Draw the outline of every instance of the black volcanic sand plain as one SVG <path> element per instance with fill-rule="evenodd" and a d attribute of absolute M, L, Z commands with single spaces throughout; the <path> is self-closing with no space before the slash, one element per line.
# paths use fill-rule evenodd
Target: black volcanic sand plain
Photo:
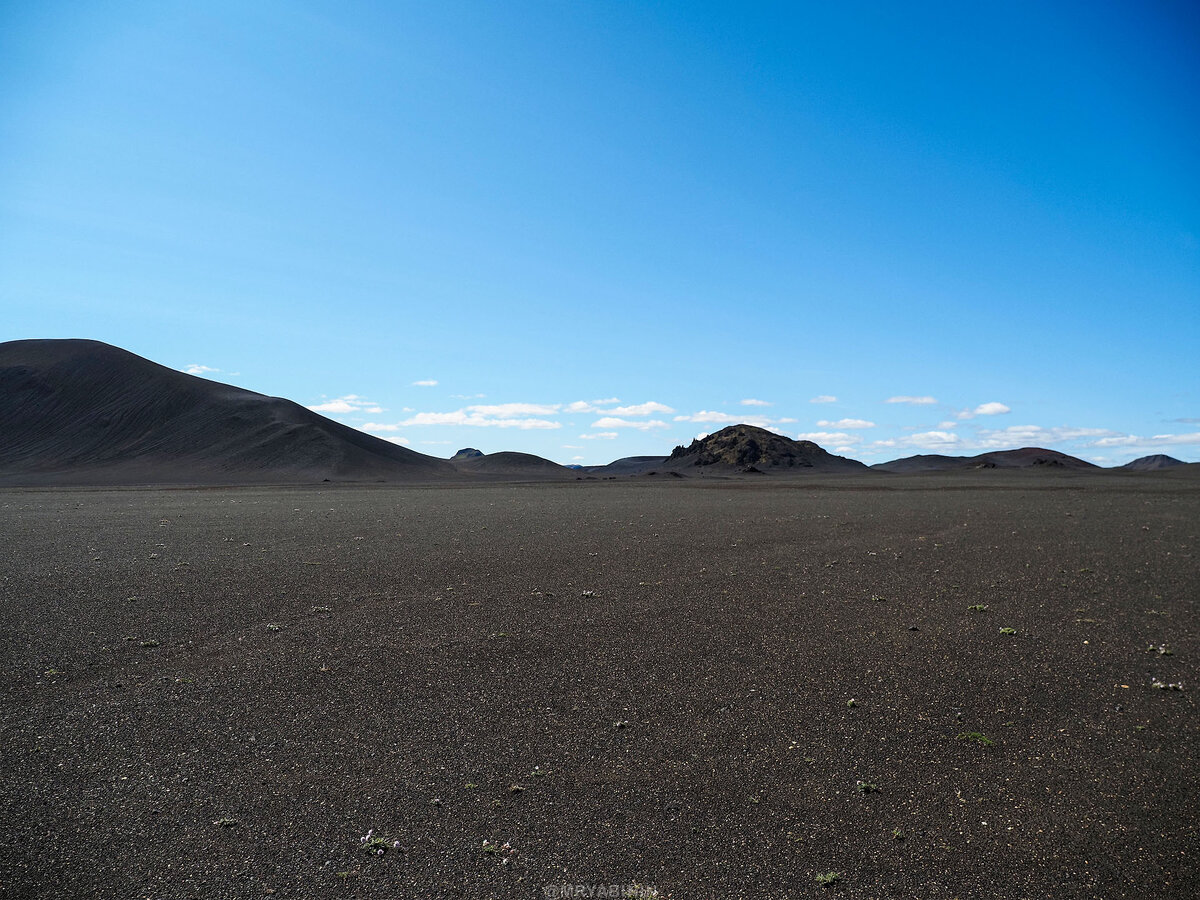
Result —
<path fill-rule="evenodd" d="M 1194 897 L 1200 889 L 1200 777 L 1197 714 L 1200 479 L 1108 474 L 991 472 L 937 477 L 817 477 L 789 482 L 664 480 L 508 485 L 0 491 L 3 787 L 0 896 L 28 898 L 442 898 L 541 898 L 549 885 L 650 885 L 667 898 L 871 898 Z M 361 849 L 369 830 L 388 843 L 382 857 Z"/>

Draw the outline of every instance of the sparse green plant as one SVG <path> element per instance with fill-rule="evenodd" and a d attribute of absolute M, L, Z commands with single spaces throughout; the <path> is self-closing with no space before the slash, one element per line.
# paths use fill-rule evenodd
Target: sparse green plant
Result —
<path fill-rule="evenodd" d="M 859 792 L 865 794 L 876 793 L 880 791 L 880 788 L 875 784 L 860 780 L 856 782 L 856 787 Z"/>
<path fill-rule="evenodd" d="M 369 855 L 376 856 L 383 856 L 390 849 L 400 849 L 400 842 L 397 840 L 389 841 L 381 836 L 375 834 L 372 828 L 366 834 L 360 838 L 360 846 L 361 850 Z"/>
<path fill-rule="evenodd" d="M 858 706 L 858 704 L 855 698 L 850 698 L 846 704 L 848 708 L 854 708 Z"/>
<path fill-rule="evenodd" d="M 1001 634 L 1006 635 L 1016 635 L 1018 631 L 1014 628 L 1008 627 L 1001 627 L 999 630 Z"/>
<path fill-rule="evenodd" d="M 893 829 L 892 834 L 894 840 L 899 841 L 904 840 L 907 836 L 905 832 L 900 828 L 898 827 Z"/>
<path fill-rule="evenodd" d="M 152 648 L 160 646 L 160 642 L 156 640 L 152 639 L 144 640 L 139 642 L 140 646 L 144 648 Z"/>
<path fill-rule="evenodd" d="M 872 595 L 870 599 L 874 602 L 886 602 L 886 597 L 878 595 Z"/>
<path fill-rule="evenodd" d="M 834 871 L 822 873 L 815 874 L 815 880 L 817 884 L 823 887 L 829 886 L 841 879 L 841 873 Z"/>
<path fill-rule="evenodd" d="M 213 825 L 224 828 L 231 828 L 237 826 L 239 820 L 229 817 L 222 817 L 212 823 Z"/>
<path fill-rule="evenodd" d="M 983 746 L 994 746 L 995 742 L 980 732 L 967 732 L 958 734 L 957 739 L 961 741 L 973 741 Z"/>
<path fill-rule="evenodd" d="M 273 632 L 278 632 L 282 630 L 284 626 L 280 624 L 276 623 L 268 623 L 266 626 L 267 630 Z"/>
<path fill-rule="evenodd" d="M 1173 655 L 1173 651 L 1164 644 L 1156 645 L 1152 644 L 1147 647 L 1147 652 L 1154 652 L 1164 656 Z"/>
<path fill-rule="evenodd" d="M 968 606 L 967 609 L 968 611 L 979 612 L 983 612 L 988 610 L 988 606 L 980 603 Z"/>

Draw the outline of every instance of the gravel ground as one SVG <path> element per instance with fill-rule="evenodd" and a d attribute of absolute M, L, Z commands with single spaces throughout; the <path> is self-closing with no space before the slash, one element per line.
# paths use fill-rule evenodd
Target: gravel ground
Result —
<path fill-rule="evenodd" d="M 579 884 L 594 897 L 636 883 L 671 898 L 1193 898 L 1200 892 L 1200 779 L 1197 698 L 1200 481 L 1129 476 L 989 473 L 970 476 L 833 478 L 701 483 L 676 479 L 529 485 L 0 491 L 0 745 L 2 752 L 0 895 L 17 898 L 541 898 Z M 367 831 L 385 840 L 383 856 L 363 851 Z"/>

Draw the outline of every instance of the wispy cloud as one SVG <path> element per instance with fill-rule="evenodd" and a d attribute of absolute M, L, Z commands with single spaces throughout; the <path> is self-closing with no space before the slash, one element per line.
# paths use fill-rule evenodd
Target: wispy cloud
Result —
<path fill-rule="evenodd" d="M 559 408 L 557 404 L 506 403 L 487 405 L 472 405 L 461 409 L 445 412 L 416 412 L 407 418 L 394 423 L 371 422 L 364 425 L 362 430 L 385 432 L 413 426 L 446 426 L 491 427 L 524 430 L 561 428 L 561 423 L 544 417 L 552 414 Z"/>
<path fill-rule="evenodd" d="M 317 404 L 306 406 L 310 410 L 316 412 L 342 414 L 358 413 L 377 414 L 385 411 L 377 403 L 368 400 L 358 395 L 350 394 Z"/>
<path fill-rule="evenodd" d="M 913 396 L 899 395 L 891 397 L 884 402 L 891 404 L 928 405 L 933 405 L 938 402 L 933 396 Z"/>
<path fill-rule="evenodd" d="M 744 406 L 765 407 L 773 405 L 771 402 L 752 398 L 748 398 L 740 401 L 740 404 Z"/>
<path fill-rule="evenodd" d="M 851 445 L 861 442 L 862 438 L 858 435 L 853 435 L 843 432 L 833 432 L 819 431 L 796 434 L 796 440 L 813 442 L 825 447 L 832 445 Z"/>
<path fill-rule="evenodd" d="M 600 439 L 609 440 L 619 437 L 619 433 L 614 431 L 607 431 L 609 432 L 587 433 L 578 435 L 581 439 L 590 440 Z"/>
<path fill-rule="evenodd" d="M 527 416 L 536 415 L 551 415 L 557 412 L 559 408 L 559 404 L 509 403 L 504 404 L 474 405 L 466 407 L 470 412 L 486 416 L 503 417 Z"/>
<path fill-rule="evenodd" d="M 216 373 L 221 371 L 220 369 L 198 364 L 191 364 L 186 366 L 182 369 L 185 373 L 196 376 L 204 376 L 209 373 Z"/>
<path fill-rule="evenodd" d="M 990 416 L 1011 413 L 1011 408 L 1002 403 L 993 401 L 981 404 L 972 410 L 962 410 L 955 416 L 960 420 L 967 420 L 979 416 Z"/>
<path fill-rule="evenodd" d="M 816 423 L 819 427 L 823 427 L 845 429 L 865 429 L 875 427 L 875 423 L 867 420 L 850 418 L 844 418 L 836 421 L 824 420 L 820 420 Z"/>
<path fill-rule="evenodd" d="M 1166 447 L 1182 445 L 1195 445 L 1200 446 L 1200 432 L 1181 434 L 1163 434 L 1151 436 L 1125 435 L 1101 438 L 1087 445 L 1095 447 L 1125 447 L 1148 448 Z"/>
<path fill-rule="evenodd" d="M 1096 441 L 1107 438 L 1122 437 L 1121 433 L 1106 429 L 1063 426 L 1055 427 L 1045 427 L 1033 425 L 1018 425 L 1000 429 L 982 429 L 971 445 L 975 449 L 1006 449 L 1025 446 L 1053 447 L 1053 445 L 1085 439 Z"/>
<path fill-rule="evenodd" d="M 438 380 L 432 379 L 426 379 L 422 380 L 419 380 L 412 382 L 412 386 L 430 387 L 438 385 Z"/>
<path fill-rule="evenodd" d="M 593 423 L 591 427 L 599 429 L 630 428 L 640 430 L 648 430 L 669 427 L 667 423 L 659 420 L 631 420 L 618 417 L 607 416 L 599 419 Z"/>
<path fill-rule="evenodd" d="M 397 424 L 404 426 L 432 426 L 443 425 L 477 427 L 493 427 L 523 430 L 546 429 L 558 429 L 562 424 L 556 421 L 533 417 L 497 416 L 478 412 L 469 407 L 449 412 L 420 412 Z"/>
<path fill-rule="evenodd" d="M 398 436 L 383 438 L 392 443 L 403 446 L 407 446 L 411 444 L 410 440 L 406 438 Z"/>
<path fill-rule="evenodd" d="M 941 430 L 932 430 L 908 435 L 897 442 L 901 445 L 919 449 L 946 450 L 963 448 L 963 440 L 957 433 Z"/>
<path fill-rule="evenodd" d="M 812 398 L 808 402 L 818 404 L 833 403 L 837 402 L 837 397 L 832 395 L 819 395 Z"/>
<path fill-rule="evenodd" d="M 563 407 L 564 411 L 570 413 L 593 413 L 608 412 L 602 407 L 609 407 L 620 402 L 619 398 L 613 397 L 588 401 L 579 400 L 570 403 Z"/>
<path fill-rule="evenodd" d="M 765 428 L 773 426 L 777 420 L 761 416 L 733 415 L 717 411 L 702 410 L 689 415 L 678 415 L 673 418 L 675 422 L 687 422 L 726 425 L 742 424 Z"/>
<path fill-rule="evenodd" d="M 664 404 L 653 401 L 649 401 L 641 404 L 626 406 L 620 406 L 602 411 L 607 414 L 614 416 L 644 416 L 656 413 L 670 414 L 675 412 L 674 409 Z"/>

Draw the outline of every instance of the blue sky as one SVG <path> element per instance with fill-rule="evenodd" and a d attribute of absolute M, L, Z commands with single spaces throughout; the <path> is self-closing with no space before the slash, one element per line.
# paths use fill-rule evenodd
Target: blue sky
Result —
<path fill-rule="evenodd" d="M 600 463 L 625 455 L 659 453 L 732 422 L 758 423 L 870 462 L 914 454 L 1044 445 L 1110 464 L 1157 452 L 1200 461 L 1200 7 L 1191 2 L 930 3 L 332 2 L 35 2 L 0 4 L 0 339 L 85 336 L 119 345 L 161 363 L 293 400 L 421 451 L 447 457 L 460 447 L 524 450 L 564 462 Z"/>

